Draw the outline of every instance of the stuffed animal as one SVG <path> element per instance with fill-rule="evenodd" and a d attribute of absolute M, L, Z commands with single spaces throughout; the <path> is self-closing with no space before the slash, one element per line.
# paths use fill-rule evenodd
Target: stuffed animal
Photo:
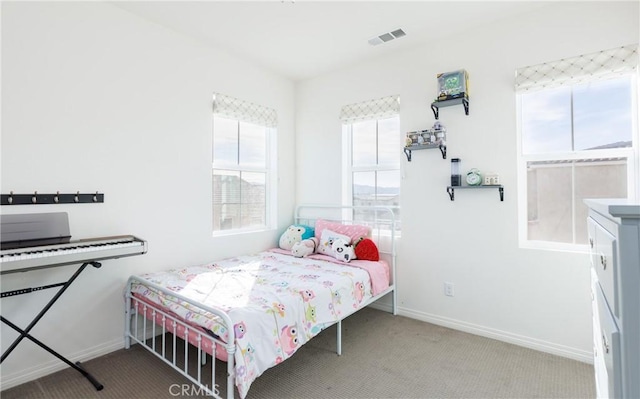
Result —
<path fill-rule="evenodd" d="M 290 225 L 287 229 L 281 236 L 279 240 L 279 247 L 286 250 L 291 250 L 294 244 L 303 240 L 310 238 L 314 236 L 314 229 L 311 227 L 303 225 Z"/>
<path fill-rule="evenodd" d="M 295 257 L 304 257 L 313 254 L 316 250 L 318 242 L 318 239 L 314 237 L 306 239 L 299 242 L 294 243 L 291 249 L 292 255 Z"/>
<path fill-rule="evenodd" d="M 371 239 L 367 238 L 363 238 L 354 245 L 357 259 L 375 261 L 379 261 L 379 251 L 375 243 Z"/>
<path fill-rule="evenodd" d="M 335 258 L 339 260 L 344 262 L 348 262 L 351 260 L 356 259 L 355 252 L 353 245 L 349 244 L 344 240 L 339 238 L 332 242 L 331 247 Z"/>

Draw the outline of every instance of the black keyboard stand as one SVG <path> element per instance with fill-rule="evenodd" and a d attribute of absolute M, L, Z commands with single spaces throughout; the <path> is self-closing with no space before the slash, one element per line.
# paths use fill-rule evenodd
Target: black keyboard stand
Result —
<path fill-rule="evenodd" d="M 79 362 L 74 363 L 61 355 L 34 337 L 29 334 L 32 329 L 67 289 L 86 267 L 90 265 L 96 268 L 102 267 L 100 262 L 84 262 L 80 267 L 67 282 L 31 288 L 20 289 L 1 293 L 1 298 L 30 293 L 36 291 L 57 287 L 62 287 L 56 294 L 38 314 L 24 330 L 20 328 L 10 321 L 0 316 L 1 321 L 19 333 L 20 335 L 2 355 L 0 361 L 0 365 L 25 337 L 79 372 L 91 382 L 98 392 L 103 389 L 103 385 L 96 380 L 90 373 L 85 370 Z"/>

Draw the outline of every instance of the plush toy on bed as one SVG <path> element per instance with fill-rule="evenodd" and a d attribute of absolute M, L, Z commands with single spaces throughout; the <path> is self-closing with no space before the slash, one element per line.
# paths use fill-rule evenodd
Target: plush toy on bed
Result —
<path fill-rule="evenodd" d="M 315 232 L 313 228 L 309 226 L 303 225 L 290 225 L 287 229 L 281 236 L 279 240 L 279 248 L 287 250 L 291 250 L 294 244 L 303 240 L 313 237 Z"/>
<path fill-rule="evenodd" d="M 362 238 L 354 244 L 356 257 L 361 260 L 380 261 L 379 251 L 375 243 L 371 239 L 367 238 Z"/>
<path fill-rule="evenodd" d="M 344 262 L 348 262 L 356 258 L 355 251 L 353 245 L 349 244 L 344 240 L 340 238 L 334 240 L 331 244 L 331 248 L 333 252 L 335 258 L 339 260 Z"/>
<path fill-rule="evenodd" d="M 299 242 L 294 243 L 291 250 L 293 257 L 304 257 L 315 253 L 317 247 L 318 241 L 316 237 L 310 237 L 312 238 L 305 239 Z"/>

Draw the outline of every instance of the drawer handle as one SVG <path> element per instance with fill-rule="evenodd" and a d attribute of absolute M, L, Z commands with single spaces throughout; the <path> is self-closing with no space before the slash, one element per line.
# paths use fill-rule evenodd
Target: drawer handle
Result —
<path fill-rule="evenodd" d="M 603 346 L 605 353 L 609 353 L 609 343 L 607 341 L 605 336 L 604 335 L 602 336 Z"/>
<path fill-rule="evenodd" d="M 590 247 L 592 248 L 594 247 L 594 243 L 593 238 L 590 237 L 589 240 Z"/>
<path fill-rule="evenodd" d="M 601 264 L 603 268 L 603 270 L 606 270 L 607 265 L 607 261 L 605 256 L 604 255 L 600 255 L 600 258 Z"/>

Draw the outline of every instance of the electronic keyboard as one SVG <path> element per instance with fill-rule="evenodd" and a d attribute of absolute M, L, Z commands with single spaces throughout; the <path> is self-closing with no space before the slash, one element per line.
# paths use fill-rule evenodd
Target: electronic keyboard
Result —
<path fill-rule="evenodd" d="M 147 252 L 147 242 L 129 234 L 128 236 L 119 236 L 88 239 L 73 241 L 63 244 L 59 244 L 29 247 L 17 249 L 4 250 L 0 251 L 0 274 L 20 272 L 34 269 L 68 265 L 143 254 Z"/>
<path fill-rule="evenodd" d="M 127 235 L 85 239 L 70 241 L 71 237 L 67 213 L 58 212 L 54 213 L 10 214 L 0 214 L 0 275 L 74 264 L 80 264 L 75 273 L 65 282 L 9 290 L 0 293 L 0 298 L 8 298 L 52 288 L 60 288 L 57 292 L 24 329 L 0 315 L 0 321 L 20 334 L 0 356 L 0 364 L 7 358 L 23 339 L 28 339 L 79 372 L 92 383 L 99 392 L 104 386 L 78 362 L 73 362 L 32 336 L 31 331 L 53 305 L 87 267 L 100 268 L 100 261 L 128 256 L 141 255 L 147 252 L 147 242 L 131 235 Z M 14 311 L 22 315 L 22 309 L 18 308 Z M 15 300 L 14 304 L 20 306 Z"/>
<path fill-rule="evenodd" d="M 67 213 L 58 213 L 20 214 L 0 215 L 1 225 L 0 274 L 15 273 L 37 269 L 90 262 L 144 254 L 147 252 L 147 242 L 132 235 L 128 235 L 93 238 L 70 241 L 71 237 Z"/>

